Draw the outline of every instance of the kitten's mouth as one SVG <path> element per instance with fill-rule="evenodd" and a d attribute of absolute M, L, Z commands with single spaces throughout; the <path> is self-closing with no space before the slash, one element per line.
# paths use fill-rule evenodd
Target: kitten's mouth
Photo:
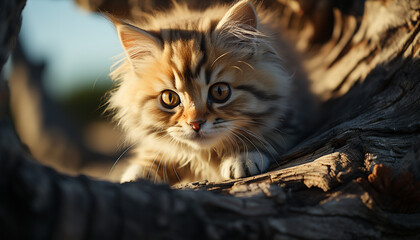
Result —
<path fill-rule="evenodd" d="M 191 131 L 173 132 L 176 134 L 171 134 L 174 138 L 181 142 L 185 143 L 197 149 L 208 149 L 213 147 L 219 143 L 220 139 L 220 134 L 211 132 L 212 131 L 204 131 L 204 129 L 197 132 L 193 131 Z"/>
<path fill-rule="evenodd" d="M 215 139 L 215 138 L 210 136 L 206 134 L 200 133 L 201 132 L 190 135 L 185 139 L 188 140 L 188 141 L 194 143 L 194 145 L 198 145 L 201 147 L 208 147 L 212 145 Z"/>
<path fill-rule="evenodd" d="M 209 137 L 207 136 L 202 135 L 204 134 L 197 133 L 195 134 L 191 137 L 191 140 L 197 140 L 197 141 L 209 139 Z"/>

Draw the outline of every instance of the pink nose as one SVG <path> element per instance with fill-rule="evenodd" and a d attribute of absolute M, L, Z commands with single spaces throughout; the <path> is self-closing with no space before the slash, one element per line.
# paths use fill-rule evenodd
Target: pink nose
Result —
<path fill-rule="evenodd" d="M 188 123 L 192 128 L 194 131 L 198 132 L 200 129 L 202 124 L 203 124 L 207 121 L 201 120 L 196 120 L 198 121 L 188 122 Z"/>

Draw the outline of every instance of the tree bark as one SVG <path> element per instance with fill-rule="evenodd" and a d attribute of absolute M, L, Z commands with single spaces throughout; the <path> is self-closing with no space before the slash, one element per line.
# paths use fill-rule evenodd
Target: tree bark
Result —
<path fill-rule="evenodd" d="M 134 183 L 119 184 L 95 180 L 84 176 L 72 177 L 60 174 L 35 162 L 24 150 L 6 122 L 0 122 L 0 208 L 1 234 L 9 238 L 52 239 L 278 239 L 345 239 L 362 238 L 385 239 L 420 239 L 420 85 L 418 80 L 420 75 L 420 1 L 328 1 L 279 1 L 275 4 L 282 8 L 285 31 L 302 54 L 312 85 L 312 89 L 322 101 L 323 124 L 316 132 L 281 158 L 280 164 L 267 173 L 252 177 L 216 183 L 200 182 L 177 186 L 157 185 L 142 181 Z"/>
<path fill-rule="evenodd" d="M 20 29 L 21 23 L 21 14 L 22 10 L 26 3 L 26 0 L 22 0 L 18 1 L 3 1 L 0 5 L 0 46 L 0 68 L 2 73 L 3 66 L 6 62 L 15 43 L 17 35 Z M 8 85 L 5 80 L 3 74 L 0 74 L 0 118 L 5 118 L 9 116 L 9 92 Z"/>

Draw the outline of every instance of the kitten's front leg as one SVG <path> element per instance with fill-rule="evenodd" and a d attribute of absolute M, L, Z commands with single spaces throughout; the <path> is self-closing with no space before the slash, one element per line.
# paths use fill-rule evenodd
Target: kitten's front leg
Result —
<path fill-rule="evenodd" d="M 227 179 L 231 179 L 243 177 L 256 175 L 267 171 L 270 164 L 270 159 L 264 153 L 254 152 L 255 151 L 247 153 L 242 153 L 232 156 L 230 156 L 222 160 L 220 167 L 221 174 L 223 178 Z"/>
<path fill-rule="evenodd" d="M 142 178 L 145 179 L 156 182 L 162 182 L 162 179 L 155 167 L 157 166 L 155 166 L 149 167 L 151 166 L 146 166 L 138 164 L 131 164 L 124 172 L 121 177 L 120 179 L 120 183 L 129 182 L 135 181 Z"/>
<path fill-rule="evenodd" d="M 135 181 L 140 178 L 142 177 L 143 167 L 140 167 L 142 166 L 135 164 L 137 165 L 131 165 L 126 169 L 121 177 L 120 182 L 121 183 Z"/>

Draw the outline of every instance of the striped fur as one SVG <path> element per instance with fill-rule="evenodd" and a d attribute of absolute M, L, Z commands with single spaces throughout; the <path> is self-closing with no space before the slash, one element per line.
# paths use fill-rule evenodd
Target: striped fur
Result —
<path fill-rule="evenodd" d="M 257 8 L 258 18 L 251 3 L 244 0 L 231 7 L 218 6 L 200 12 L 190 10 L 185 6 L 176 5 L 170 12 L 156 14 L 148 17 L 146 22 L 129 24 L 112 18 L 126 52 L 126 58 L 121 61 L 110 75 L 117 81 L 117 88 L 112 92 L 108 108 L 115 112 L 115 117 L 126 131 L 128 140 L 136 145 L 136 156 L 122 178 L 122 182 L 142 178 L 173 183 L 207 179 L 213 181 L 250 175 L 263 171 L 299 138 L 299 134 L 291 136 L 287 135 L 283 123 L 291 109 L 291 95 L 292 81 L 290 75 L 284 69 L 282 60 L 278 53 L 281 49 L 274 29 L 279 29 L 274 17 L 275 13 Z M 211 100 L 209 90 L 212 85 L 221 82 L 229 84 L 231 88 L 231 96 L 225 103 L 219 103 Z M 172 109 L 168 109 L 161 105 L 160 94 L 165 90 L 171 90 L 179 95 L 181 104 Z M 187 122 L 202 120 L 206 121 L 202 126 L 199 133 L 195 132 Z"/>

